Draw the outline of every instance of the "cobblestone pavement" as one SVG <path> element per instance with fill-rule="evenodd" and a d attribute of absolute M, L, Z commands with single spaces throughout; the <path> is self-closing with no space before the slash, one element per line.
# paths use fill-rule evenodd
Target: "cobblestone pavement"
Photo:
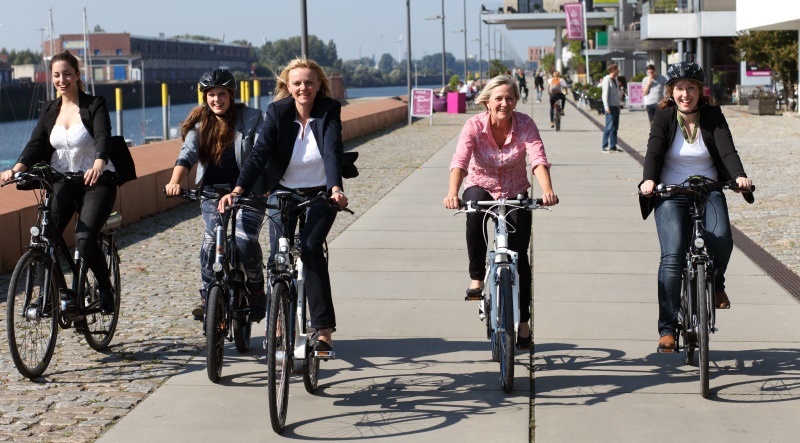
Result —
<path fill-rule="evenodd" d="M 197 205 L 187 204 L 126 227 L 119 232 L 123 296 L 121 318 L 112 344 L 106 352 L 93 352 L 73 330 L 61 330 L 54 357 L 44 376 L 34 381 L 29 381 L 18 374 L 10 357 L 6 336 L 5 314 L 0 323 L 0 441 L 31 441 L 76 442 L 93 441 L 170 377 L 182 371 L 190 359 L 199 354 L 204 346 L 204 337 L 189 312 L 196 301 L 199 283 L 198 254 L 202 232 L 202 219 Z M 359 177 L 344 182 L 355 216 L 343 213 L 338 216 L 330 235 L 332 239 L 457 134 L 467 117 L 463 115 L 435 114 L 433 127 L 426 119 L 415 122 L 412 126 L 396 125 L 346 143 L 345 149 L 359 151 Z M 0 309 L 5 313 L 5 296 L 10 275 L 0 276 Z M 262 229 L 262 245 L 268 245 L 266 230 Z"/>
<path fill-rule="evenodd" d="M 800 145 L 796 139 L 800 131 L 800 118 L 793 116 L 762 116 L 748 114 L 746 106 L 723 106 L 723 111 L 729 124 L 734 141 L 748 175 L 756 186 L 755 204 L 749 205 L 736 195 L 729 195 L 728 201 L 732 223 L 746 235 L 794 272 L 800 275 L 800 198 L 796 188 L 800 183 Z M 646 112 L 642 111 L 630 112 L 623 109 L 620 119 L 619 137 L 641 154 L 645 155 L 649 128 Z M 619 179 L 631 181 L 631 192 L 636 192 L 635 185 L 641 180 L 641 176 L 633 177 L 619 177 Z M 591 110 L 586 111 L 599 122 L 604 123 L 604 117 Z M 597 146 L 597 155 L 602 155 L 600 151 L 602 134 L 598 131 Z"/>

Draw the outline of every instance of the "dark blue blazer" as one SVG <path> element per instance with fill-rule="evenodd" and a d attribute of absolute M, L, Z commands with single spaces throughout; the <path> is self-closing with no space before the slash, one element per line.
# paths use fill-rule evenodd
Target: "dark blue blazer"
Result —
<path fill-rule="evenodd" d="M 250 192 L 259 176 L 263 173 L 267 192 L 272 192 L 279 183 L 288 168 L 300 126 L 296 121 L 297 115 L 294 97 L 289 97 L 269 104 L 261 131 L 252 152 L 241 169 L 237 184 L 244 189 L 246 194 Z M 342 176 L 341 172 L 343 149 L 341 115 L 341 104 L 334 99 L 317 95 L 310 116 L 315 119 L 309 123 L 323 159 L 326 179 L 326 186 L 329 192 L 334 186 L 342 187 Z"/>

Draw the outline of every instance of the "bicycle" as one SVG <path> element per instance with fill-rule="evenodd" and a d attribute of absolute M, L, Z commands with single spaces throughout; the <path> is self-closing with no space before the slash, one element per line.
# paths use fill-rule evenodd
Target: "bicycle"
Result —
<path fill-rule="evenodd" d="M 562 113 L 561 104 L 561 100 L 557 99 L 553 106 L 553 111 L 554 115 L 553 116 L 555 128 L 557 132 L 561 130 L 561 119 Z"/>
<path fill-rule="evenodd" d="M 683 350 L 685 364 L 693 365 L 695 349 L 698 351 L 698 362 L 701 386 L 700 393 L 705 399 L 709 393 L 709 348 L 710 334 L 715 333 L 715 310 L 714 263 L 706 245 L 703 222 L 705 213 L 706 196 L 712 191 L 728 189 L 737 191 L 741 190 L 735 181 L 715 182 L 705 176 L 690 176 L 683 184 L 675 185 L 658 184 L 653 194 L 658 197 L 667 197 L 677 195 L 687 195 L 690 201 L 690 209 L 691 227 L 681 286 L 681 301 L 678 314 L 680 341 L 673 352 Z M 753 203 L 755 186 L 748 190 L 742 190 L 743 196 L 748 203 Z M 657 352 L 666 352 L 659 348 Z"/>
<path fill-rule="evenodd" d="M 205 289 L 206 297 L 205 310 L 203 318 L 203 331 L 206 338 L 206 360 L 207 376 L 211 382 L 218 383 L 221 377 L 224 355 L 224 343 L 233 341 L 237 350 L 241 353 L 249 352 L 252 326 L 250 319 L 250 294 L 247 288 L 247 275 L 234 239 L 236 238 L 236 214 L 243 207 L 261 211 L 266 211 L 266 198 L 258 197 L 238 197 L 233 205 L 227 207 L 224 213 L 215 212 L 218 222 L 214 231 L 214 245 L 215 257 L 212 269 L 215 274 L 215 280 Z M 217 200 L 230 191 L 228 186 L 215 186 L 209 189 L 199 190 L 182 189 L 180 194 L 176 196 L 194 202 L 199 198 L 204 199 Z"/>
<path fill-rule="evenodd" d="M 461 208 L 453 214 L 481 212 L 495 221 L 494 248 L 489 250 L 483 288 L 483 293 L 476 297 L 465 296 L 466 301 L 480 301 L 479 319 L 485 321 L 487 337 L 491 342 L 492 360 L 500 363 L 500 381 L 503 391 L 507 393 L 513 389 L 514 375 L 514 355 L 515 341 L 520 324 L 519 301 L 519 278 L 517 268 L 518 252 L 508 249 L 508 225 L 506 218 L 512 211 L 521 210 L 551 209 L 543 205 L 542 199 L 531 199 L 520 195 L 515 199 L 506 199 L 483 201 L 460 201 Z"/>
<path fill-rule="evenodd" d="M 17 173 L 14 178 L 0 186 L 16 183 L 18 189 L 34 191 L 37 201 L 38 220 L 30 229 L 31 239 L 26 251 L 18 261 L 11 276 L 6 306 L 7 337 L 13 362 L 20 374 L 29 379 L 37 378 L 45 372 L 54 354 L 59 329 L 74 328 L 76 333 L 83 334 L 86 344 L 100 352 L 108 347 L 115 333 L 118 321 L 121 297 L 120 260 L 114 234 L 121 226 L 121 214 L 117 212 L 111 214 L 102 229 L 99 238 L 109 270 L 114 298 L 114 311 L 110 314 L 101 314 L 99 283 L 76 249 L 73 257 L 51 215 L 55 198 L 53 185 L 64 180 L 83 185 L 83 173 L 60 173 L 43 162 L 24 172 Z"/>
<path fill-rule="evenodd" d="M 289 226 L 293 217 L 300 215 L 297 233 L 284 231 L 279 233 L 278 250 L 274 252 L 274 268 L 270 270 L 270 298 L 265 338 L 266 345 L 268 380 L 268 399 L 270 419 L 274 432 L 280 434 L 284 429 L 288 407 L 289 380 L 291 373 L 302 372 L 304 385 L 307 392 L 312 394 L 317 390 L 319 375 L 319 362 L 335 359 L 335 351 L 316 351 L 319 333 L 310 326 L 304 283 L 304 268 L 299 243 L 304 223 L 303 212 L 308 206 L 318 201 L 330 201 L 330 196 L 323 191 L 309 198 L 288 190 L 280 190 L 271 194 L 277 201 L 277 205 L 268 205 L 268 209 L 276 209 L 280 211 L 281 226 Z M 353 214 L 348 208 L 340 210 Z M 325 255 L 327 261 L 327 247 Z M 294 309 L 293 316 L 290 309 Z"/>

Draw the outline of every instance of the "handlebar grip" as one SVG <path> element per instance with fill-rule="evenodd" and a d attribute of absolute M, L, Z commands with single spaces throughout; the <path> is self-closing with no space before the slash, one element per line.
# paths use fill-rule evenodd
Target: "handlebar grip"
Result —
<path fill-rule="evenodd" d="M 542 206 L 544 204 L 544 200 L 540 198 L 538 198 L 534 200 L 537 205 Z"/>

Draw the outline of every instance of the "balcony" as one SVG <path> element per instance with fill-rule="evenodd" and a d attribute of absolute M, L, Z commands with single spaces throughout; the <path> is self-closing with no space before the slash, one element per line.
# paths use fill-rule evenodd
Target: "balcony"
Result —
<path fill-rule="evenodd" d="M 642 4 L 641 39 L 683 39 L 707 37 L 731 37 L 737 35 L 735 25 L 736 21 L 735 0 L 654 0 Z"/>

